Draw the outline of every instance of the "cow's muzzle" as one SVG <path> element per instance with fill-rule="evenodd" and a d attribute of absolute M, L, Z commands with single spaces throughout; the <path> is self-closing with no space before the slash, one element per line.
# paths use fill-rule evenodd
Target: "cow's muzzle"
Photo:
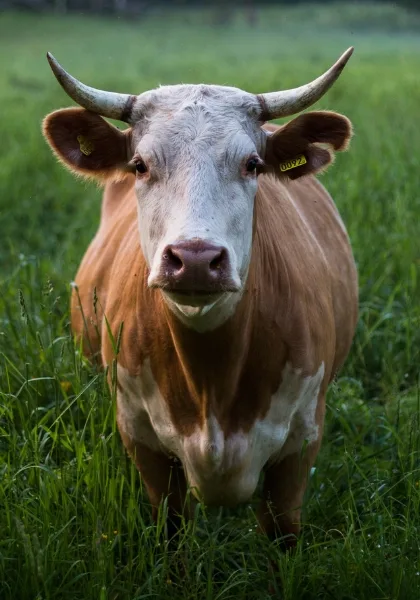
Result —
<path fill-rule="evenodd" d="M 221 246 L 217 246 L 199 239 L 189 241 L 185 241 L 166 246 L 162 254 L 159 272 L 156 278 L 149 282 L 150 287 L 157 287 L 170 294 L 197 302 L 213 296 L 228 292 L 239 292 L 239 287 L 231 275 L 231 266 L 227 249 Z"/>

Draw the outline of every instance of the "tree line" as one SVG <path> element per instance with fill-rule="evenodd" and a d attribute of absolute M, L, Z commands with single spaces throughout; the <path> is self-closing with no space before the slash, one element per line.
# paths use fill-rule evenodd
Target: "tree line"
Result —
<path fill-rule="evenodd" d="M 0 0 L 0 9 L 23 9 L 35 11 L 51 11 L 61 13 L 73 11 L 99 13 L 138 13 L 147 12 L 157 7 L 180 8 L 185 8 L 197 6 L 215 7 L 238 8 L 256 9 L 265 5 L 289 5 L 301 3 L 309 4 L 321 1 L 319 0 Z M 420 8 L 420 0 L 398 0 L 399 5 L 415 8 Z M 341 0 L 321 0 L 326 3 L 336 3 Z M 385 0 L 373 0 L 381 3 Z"/>

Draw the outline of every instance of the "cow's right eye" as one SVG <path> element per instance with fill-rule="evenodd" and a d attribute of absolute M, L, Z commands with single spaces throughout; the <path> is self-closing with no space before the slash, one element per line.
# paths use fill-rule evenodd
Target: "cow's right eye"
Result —
<path fill-rule="evenodd" d="M 148 170 L 146 164 L 141 160 L 137 160 L 135 164 L 136 171 L 140 174 L 146 174 Z"/>

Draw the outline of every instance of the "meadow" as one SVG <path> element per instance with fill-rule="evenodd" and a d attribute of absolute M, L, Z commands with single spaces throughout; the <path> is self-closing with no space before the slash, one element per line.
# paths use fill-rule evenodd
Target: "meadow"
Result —
<path fill-rule="evenodd" d="M 268 598 L 267 556 L 277 563 L 284 587 L 278 596 L 287 600 L 333 599 L 338 600 L 408 600 L 420 598 L 420 206 L 420 40 L 418 34 L 420 19 L 394 7 L 352 6 L 262 10 L 260 21 L 254 29 L 239 15 L 230 25 L 214 27 L 207 12 L 175 14 L 131 22 L 78 15 L 65 18 L 24 14 L 0 14 L 0 473 L 0 600 L 136 600 L 153 598 L 215 600 Z M 115 424 L 115 403 L 102 374 L 86 363 L 70 334 L 68 306 L 71 280 L 98 223 L 101 189 L 77 180 L 56 163 L 40 132 L 41 119 L 50 111 L 72 105 L 53 78 L 44 55 L 48 49 L 74 75 L 92 86 L 135 94 L 160 84 L 184 82 L 226 84 L 257 92 L 297 86 L 319 75 L 351 44 L 356 50 L 339 81 L 315 108 L 340 111 L 351 119 L 356 132 L 350 148 L 321 179 L 335 199 L 350 234 L 360 278 L 360 318 L 351 354 L 329 393 L 324 442 L 306 494 L 303 532 L 294 556 L 282 555 L 278 545 L 256 535 L 255 502 L 235 510 L 197 508 L 195 518 L 183 528 L 178 551 L 170 550 L 160 536 L 164 518 L 156 526 L 138 474 L 125 455 Z M 186 557 L 187 572 L 177 578 L 176 555 Z"/>

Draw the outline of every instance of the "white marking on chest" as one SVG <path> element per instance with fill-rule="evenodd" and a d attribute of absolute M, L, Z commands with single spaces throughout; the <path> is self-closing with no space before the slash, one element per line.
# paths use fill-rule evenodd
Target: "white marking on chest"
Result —
<path fill-rule="evenodd" d="M 267 462 L 281 459 L 300 450 L 305 440 L 310 443 L 318 439 L 318 426 L 316 422 L 316 414 L 319 392 L 324 375 L 324 363 L 313 376 L 303 377 L 301 372 L 286 364 L 282 374 L 282 382 L 271 400 L 270 408 L 264 418 L 255 422 L 249 432 L 236 432 L 226 438 L 214 416 L 209 417 L 203 427 L 198 429 L 190 436 L 181 436 L 172 424 L 166 403 L 159 391 L 147 360 L 139 377 L 130 377 L 125 369 L 118 367 L 118 378 L 123 390 L 118 392 L 118 425 L 133 439 L 147 445 L 154 450 L 165 450 L 177 455 L 182 462 L 190 484 L 207 504 L 233 505 L 248 500 L 256 488 L 261 471 Z"/>

